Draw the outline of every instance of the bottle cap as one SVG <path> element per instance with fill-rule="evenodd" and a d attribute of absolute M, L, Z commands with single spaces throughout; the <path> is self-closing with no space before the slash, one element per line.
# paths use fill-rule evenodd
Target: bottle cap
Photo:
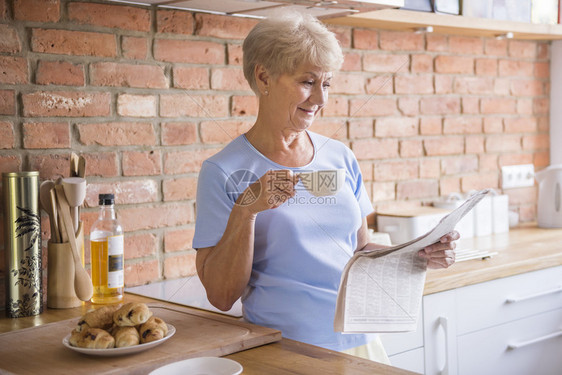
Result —
<path fill-rule="evenodd" d="M 99 194 L 99 205 L 113 205 L 114 203 L 114 194 Z"/>

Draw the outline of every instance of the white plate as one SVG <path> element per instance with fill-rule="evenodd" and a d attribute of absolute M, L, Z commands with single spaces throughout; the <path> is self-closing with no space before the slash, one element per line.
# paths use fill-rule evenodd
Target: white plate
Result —
<path fill-rule="evenodd" d="M 62 341 L 63 345 L 72 350 L 78 352 L 89 355 L 100 356 L 116 356 L 141 352 L 149 349 L 161 344 L 170 338 L 175 334 L 176 330 L 174 326 L 168 324 L 168 333 L 164 338 L 151 342 L 128 347 L 105 349 L 92 349 L 75 347 L 70 345 L 69 340 L 71 334 L 68 334 Z"/>
<path fill-rule="evenodd" d="M 236 375 L 242 372 L 243 368 L 239 363 L 231 359 L 215 357 L 199 357 L 180 361 L 169 364 L 156 369 L 148 375 L 182 375 L 186 374 L 209 375 Z"/>

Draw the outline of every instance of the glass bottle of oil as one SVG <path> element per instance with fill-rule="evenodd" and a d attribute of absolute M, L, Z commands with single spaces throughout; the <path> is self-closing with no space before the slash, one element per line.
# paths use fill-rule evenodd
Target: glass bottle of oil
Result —
<path fill-rule="evenodd" d="M 102 304 L 117 303 L 123 300 L 124 276 L 124 237 L 122 228 L 116 217 L 114 206 L 114 194 L 99 194 L 99 202 L 100 208 L 98 220 L 93 224 L 90 234 L 92 282 L 94 290 L 91 302 L 95 304 Z"/>

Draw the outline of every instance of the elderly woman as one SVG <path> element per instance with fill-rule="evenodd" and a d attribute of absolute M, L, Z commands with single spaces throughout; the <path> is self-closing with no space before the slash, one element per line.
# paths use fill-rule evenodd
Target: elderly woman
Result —
<path fill-rule="evenodd" d="M 339 69 L 343 60 L 342 52 L 334 35 L 312 16 L 291 14 L 258 22 L 243 43 L 243 67 L 245 76 L 259 100 L 259 110 L 254 126 L 246 133 L 236 138 L 222 150 L 204 162 L 199 177 L 196 226 L 193 246 L 197 249 L 196 266 L 210 302 L 220 310 L 228 310 L 238 298 L 242 298 L 244 318 L 253 323 L 279 329 L 285 337 L 339 351 L 362 346 L 376 339 L 376 335 L 334 333 L 333 326 L 336 298 L 342 270 L 354 251 L 384 247 L 369 242 L 366 216 L 374 210 L 364 186 L 359 165 L 351 150 L 342 143 L 309 131 L 311 125 L 327 102 L 333 72 Z M 427 259 L 428 267 L 447 267 L 454 262 L 454 240 L 458 239 L 458 233 L 452 232 L 437 243 L 421 251 L 419 255 Z M 326 175 L 318 181 L 334 187 L 334 196 L 319 200 L 303 187 L 304 172 L 323 171 Z M 334 180 L 338 175 L 329 171 L 346 170 L 343 185 L 338 192 Z M 384 362 L 387 356 L 383 352 L 374 358 Z"/>

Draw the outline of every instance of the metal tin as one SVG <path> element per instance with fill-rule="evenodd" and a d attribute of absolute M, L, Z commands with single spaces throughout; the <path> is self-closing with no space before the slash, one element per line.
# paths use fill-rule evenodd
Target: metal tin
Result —
<path fill-rule="evenodd" d="M 2 174 L 2 185 L 3 195 L 5 244 L 4 249 L 6 257 L 5 267 L 6 307 L 7 316 L 14 318 L 41 314 L 43 307 L 41 232 L 39 194 L 39 171 L 15 172 Z"/>

